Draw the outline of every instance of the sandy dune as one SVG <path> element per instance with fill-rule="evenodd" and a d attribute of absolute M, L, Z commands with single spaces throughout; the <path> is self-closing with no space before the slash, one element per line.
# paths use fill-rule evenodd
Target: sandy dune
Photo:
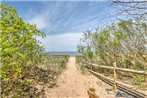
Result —
<path fill-rule="evenodd" d="M 57 87 L 52 88 L 48 88 L 46 91 L 47 98 L 88 98 L 87 91 L 89 87 L 92 87 L 96 89 L 96 92 L 99 97 L 100 95 L 100 98 L 114 98 L 113 92 L 111 91 L 106 91 L 106 89 L 111 89 L 111 87 L 104 83 L 103 82 L 92 75 L 85 75 L 81 74 L 80 70 L 78 70 L 76 66 L 76 62 L 74 57 L 70 57 L 72 58 L 69 58 L 69 60 L 67 64 L 67 68 L 59 77 L 57 83 Z"/>

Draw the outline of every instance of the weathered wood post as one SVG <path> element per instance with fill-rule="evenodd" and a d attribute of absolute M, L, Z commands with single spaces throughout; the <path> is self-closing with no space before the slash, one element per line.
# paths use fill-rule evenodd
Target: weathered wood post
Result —
<path fill-rule="evenodd" d="M 117 77 L 116 66 L 117 68 L 116 62 L 113 63 L 114 73 L 114 92 L 116 92 L 117 88 L 117 82 L 116 84 Z"/>
<path fill-rule="evenodd" d="M 89 98 L 98 98 L 100 97 L 96 95 L 95 90 L 94 88 L 89 88 L 87 91 Z"/>

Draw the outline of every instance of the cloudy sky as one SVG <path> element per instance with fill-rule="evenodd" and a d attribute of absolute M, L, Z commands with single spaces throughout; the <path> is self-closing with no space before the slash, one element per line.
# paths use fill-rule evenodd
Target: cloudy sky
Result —
<path fill-rule="evenodd" d="M 40 38 L 36 38 L 41 41 L 44 46 L 46 51 L 76 51 L 76 47 L 78 42 L 82 35 L 82 32 L 85 31 L 93 29 L 98 26 L 101 26 L 110 22 L 112 22 L 113 21 L 107 17 L 109 17 L 109 13 L 113 13 L 114 12 L 114 8 L 112 6 L 112 1 L 110 0 L 94 0 L 85 1 L 73 0 L 63 1 L 59 0 L 53 1 L 54 0 L 50 1 L 11 1 L 3 2 L 10 6 L 14 7 L 18 12 L 19 16 L 24 19 L 25 22 L 33 24 L 36 24 L 38 28 L 46 33 L 46 38 L 42 39 Z"/>

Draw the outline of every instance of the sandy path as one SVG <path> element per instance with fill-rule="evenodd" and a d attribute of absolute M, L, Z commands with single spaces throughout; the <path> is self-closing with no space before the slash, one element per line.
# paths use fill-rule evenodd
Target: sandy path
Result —
<path fill-rule="evenodd" d="M 114 98 L 112 91 L 110 92 L 108 92 L 104 89 L 111 89 L 111 87 L 107 85 L 100 80 L 95 77 L 92 75 L 82 75 L 80 71 L 78 70 L 77 69 L 75 59 L 76 58 L 72 57 L 70 58 L 69 59 L 69 60 L 67 64 L 67 68 L 59 77 L 57 83 L 57 87 L 52 88 L 48 88 L 46 91 L 47 98 L 88 98 L 87 91 L 88 88 L 91 87 L 95 88 L 98 96 L 100 96 L 100 98 Z"/>

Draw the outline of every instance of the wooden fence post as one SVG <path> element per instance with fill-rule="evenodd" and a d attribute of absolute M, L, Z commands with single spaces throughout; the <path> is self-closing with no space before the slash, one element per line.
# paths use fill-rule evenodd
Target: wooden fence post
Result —
<path fill-rule="evenodd" d="M 117 77 L 116 66 L 117 68 L 116 62 L 113 63 L 114 73 L 114 92 L 116 92 L 117 88 L 117 82 L 116 84 Z"/>
<path fill-rule="evenodd" d="M 93 88 L 89 88 L 87 91 L 89 98 L 99 98 L 99 96 L 97 94 L 96 96 L 95 89 Z"/>

